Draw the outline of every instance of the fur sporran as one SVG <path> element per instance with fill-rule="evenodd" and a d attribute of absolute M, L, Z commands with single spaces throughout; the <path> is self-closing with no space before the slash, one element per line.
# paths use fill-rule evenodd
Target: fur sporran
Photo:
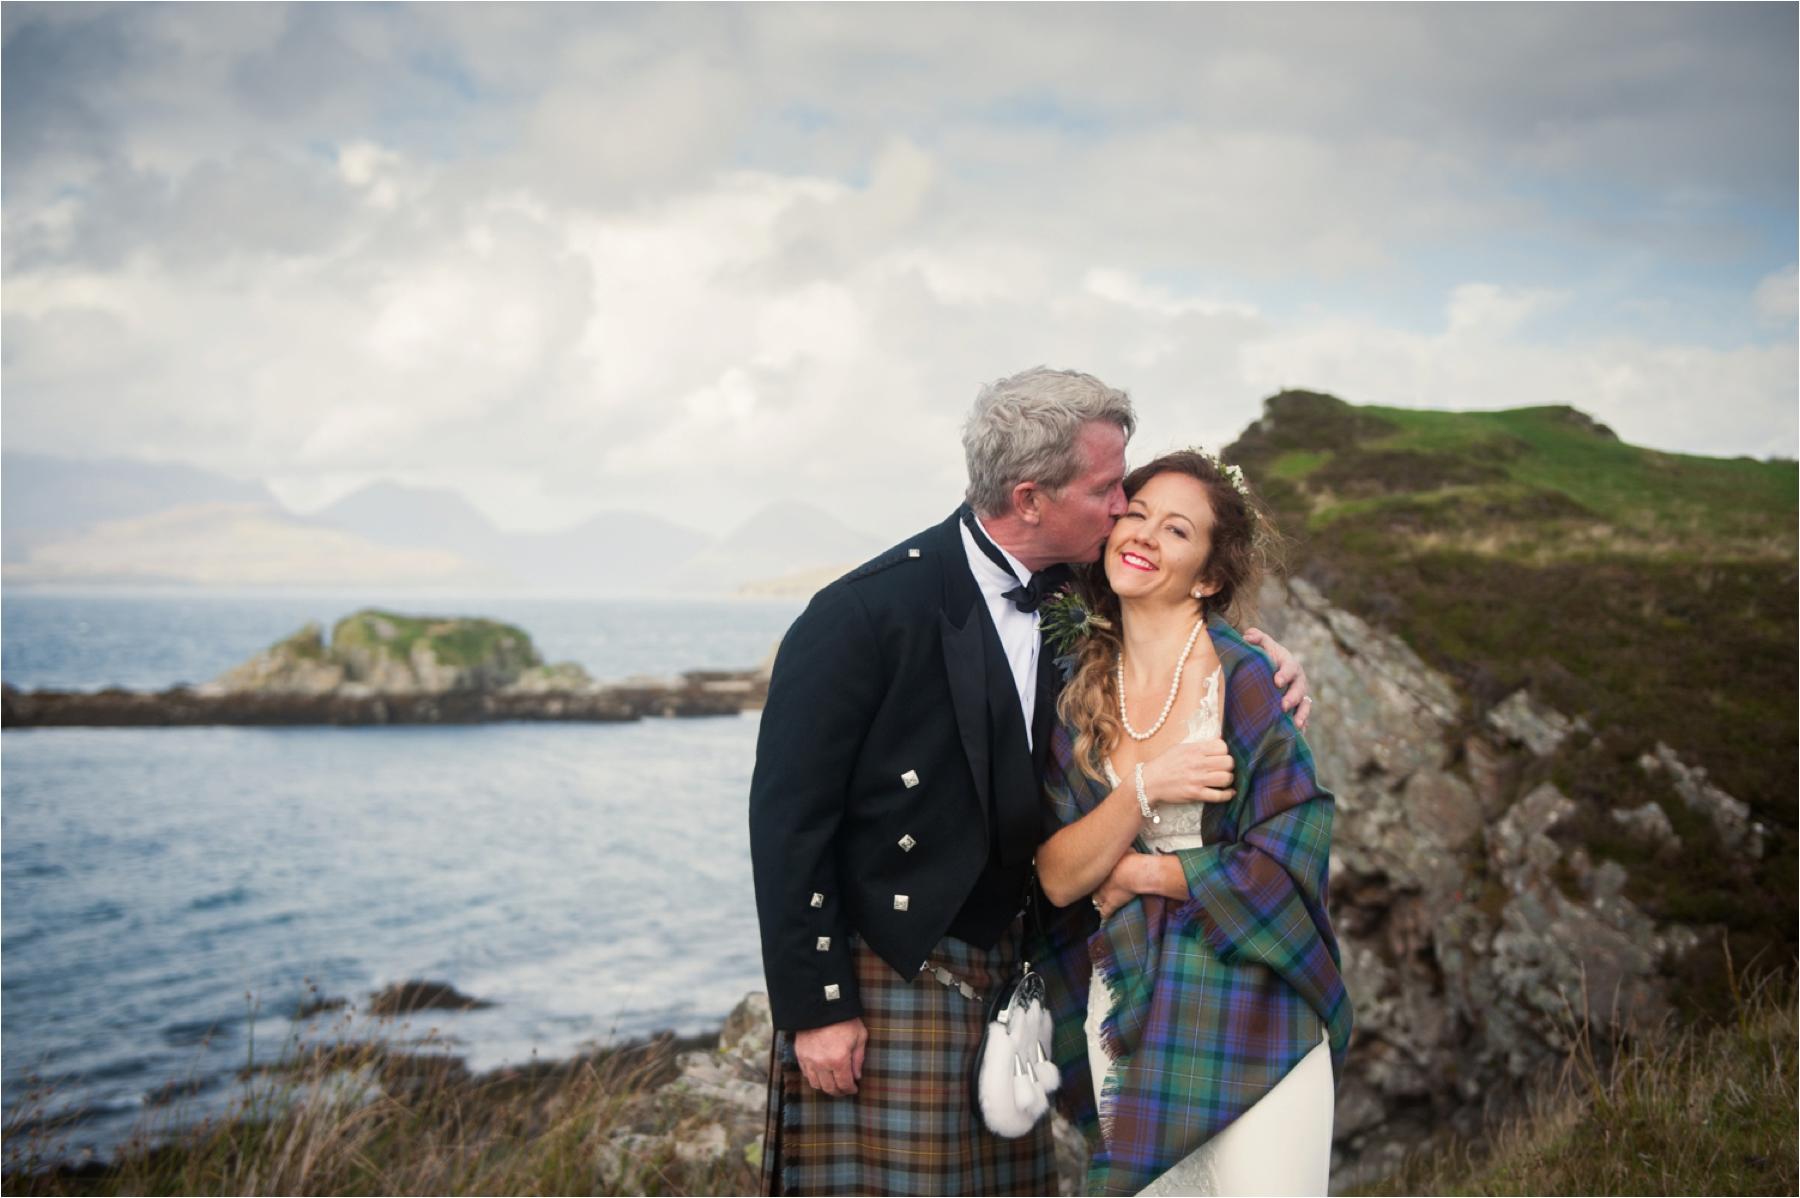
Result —
<path fill-rule="evenodd" d="M 1019 976 L 1000 988 L 992 999 L 972 1079 L 976 1107 L 989 1130 L 1006 1139 L 1026 1135 L 1049 1110 L 1049 1096 L 1060 1084 L 1060 1074 L 1050 1056 L 1053 1021 L 1045 1002 L 1045 982 L 1023 961 Z"/>

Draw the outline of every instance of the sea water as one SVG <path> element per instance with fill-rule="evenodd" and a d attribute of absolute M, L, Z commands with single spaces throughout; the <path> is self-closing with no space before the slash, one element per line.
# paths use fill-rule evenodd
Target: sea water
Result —
<path fill-rule="evenodd" d="M 751 715 L 613 724 L 514 723 L 448 727 L 53 729 L 7 730 L 1 739 L 4 1095 L 9 1119 L 74 1118 L 61 1132 L 64 1149 L 107 1152 L 174 1092 L 194 1115 L 224 1101 L 246 1060 L 267 1057 L 308 1024 L 292 1021 L 303 1004 L 325 997 L 364 1003 L 373 990 L 404 979 L 443 980 L 492 1007 L 414 1015 L 403 1034 L 444 1045 L 479 1069 L 655 1032 L 712 1029 L 745 992 L 762 987 L 746 836 L 746 797 L 758 722 Z M 7 595 L 4 604 L 4 680 L 25 688 L 157 687 L 208 679 L 311 619 L 329 623 L 364 603 L 316 597 Z M 599 679 L 753 665 L 768 654 L 800 604 L 482 599 L 389 602 L 400 610 L 490 616 L 520 623 L 549 660 L 576 660 Z"/>

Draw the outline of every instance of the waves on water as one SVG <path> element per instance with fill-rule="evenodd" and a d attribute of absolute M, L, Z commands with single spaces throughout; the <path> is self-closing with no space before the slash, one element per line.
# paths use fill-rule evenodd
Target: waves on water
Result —
<path fill-rule="evenodd" d="M 745 801 L 758 721 L 751 716 L 614 725 L 508 724 L 447 728 L 276 728 L 60 729 L 5 731 L 0 876 L 3 893 L 4 1101 L 16 1135 L 33 1123 L 71 1151 L 110 1152 L 134 1127 L 217 1114 L 240 1092 L 237 1072 L 298 1039 L 343 1033 L 339 1010 L 300 1020 L 300 1011 L 338 997 L 357 1007 L 379 988 L 409 978 L 444 980 L 493 1007 L 413 1016 L 408 1036 L 436 1028 L 440 1043 L 478 1069 L 666 1029 L 692 1033 L 714 1026 L 744 992 L 762 985 L 747 853 Z M 189 616 L 183 645 L 207 641 L 192 625 L 212 621 L 221 631 L 205 651 L 150 676 L 93 660 L 55 638 L 29 651 L 16 642 L 58 622 L 96 624 L 95 612 L 20 611 L 6 598 L 6 673 L 16 685 L 164 685 L 208 677 L 298 626 L 297 612 L 242 611 L 224 602 Z M 649 647 L 582 662 L 599 678 L 756 662 L 767 652 L 795 609 L 720 605 L 657 617 L 675 627 Z M 599 622 L 588 643 L 624 640 L 650 617 L 628 605 Z M 581 606 L 523 626 L 574 631 L 595 609 Z M 128 616 L 146 636 L 178 619 L 166 610 Z M 250 647 L 219 645 L 261 619 Z"/>

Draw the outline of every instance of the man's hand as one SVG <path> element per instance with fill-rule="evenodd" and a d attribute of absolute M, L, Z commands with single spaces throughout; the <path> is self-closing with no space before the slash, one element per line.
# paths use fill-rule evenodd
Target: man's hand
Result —
<path fill-rule="evenodd" d="M 861 1077 L 868 1034 L 860 1017 L 844 1021 L 798 1032 L 793 1039 L 797 1060 L 807 1084 L 833 1097 L 846 1097 L 857 1093 L 856 1083 Z"/>
<path fill-rule="evenodd" d="M 1274 677 L 1276 685 L 1284 689 L 1282 711 L 1293 712 L 1296 727 L 1303 732 L 1316 704 L 1309 692 L 1305 672 L 1298 659 L 1281 645 L 1259 629 L 1252 628 L 1245 631 L 1245 640 L 1263 650 L 1272 660 L 1277 668 Z"/>

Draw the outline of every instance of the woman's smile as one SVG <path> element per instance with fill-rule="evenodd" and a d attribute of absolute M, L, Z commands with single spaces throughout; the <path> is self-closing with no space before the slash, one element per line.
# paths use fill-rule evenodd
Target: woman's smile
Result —
<path fill-rule="evenodd" d="M 1120 552 L 1120 559 L 1123 564 L 1130 568 L 1146 572 L 1155 572 L 1160 568 L 1140 555 L 1132 551 L 1126 550 Z"/>

